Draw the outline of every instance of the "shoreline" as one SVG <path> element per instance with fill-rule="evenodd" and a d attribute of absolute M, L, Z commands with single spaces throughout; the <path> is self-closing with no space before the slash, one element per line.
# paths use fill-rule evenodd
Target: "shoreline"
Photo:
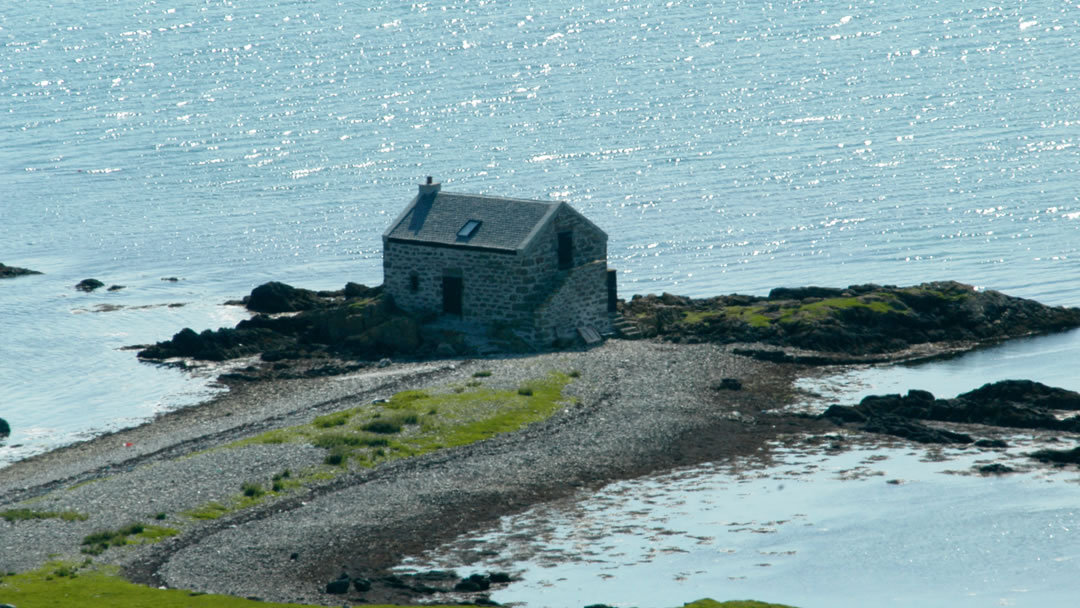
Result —
<path fill-rule="evenodd" d="M 977 294 L 964 285 L 927 284 L 952 290 L 953 297 L 927 289 L 881 292 L 871 285 L 824 300 L 812 293 L 800 299 L 754 300 L 752 313 L 727 301 L 692 301 L 670 296 L 635 304 L 662 339 L 610 340 L 590 349 L 357 364 L 325 353 L 284 363 L 279 358 L 234 359 L 217 379 L 230 389 L 202 403 L 158 415 L 149 422 L 40 454 L 0 469 L 0 509 L 28 511 L 27 521 L 0 521 L 0 572 L 26 572 L 58 558 L 120 567 L 128 580 L 150 586 L 308 604 L 486 601 L 485 589 L 453 591 L 458 574 L 420 573 L 404 579 L 392 571 L 403 559 L 489 526 L 504 516 L 613 482 L 710 462 L 754 462 L 767 467 L 775 449 L 797 449 L 815 440 L 845 449 L 868 432 L 956 439 L 961 436 L 912 419 L 877 430 L 886 411 L 845 413 L 829 418 L 785 411 L 800 394 L 796 381 L 862 363 L 896 363 L 950 356 L 1075 321 L 1080 311 L 1048 308 L 995 293 Z M 801 349 L 788 344 L 707 340 L 733 324 L 779 334 L 797 329 L 819 343 L 836 331 L 851 340 L 862 334 L 877 344 L 906 325 L 948 326 L 940 313 L 963 314 L 969 330 L 926 334 L 965 340 L 917 341 L 885 352 Z M 517 406 L 537 415 L 444 445 L 441 430 L 482 426 Z M 541 412 L 530 387 L 557 376 L 558 390 Z M 491 419 L 461 422 L 449 414 L 459 399 L 482 399 L 465 407 Z M 980 323 L 1002 305 L 1015 314 L 1010 324 L 982 331 Z M 347 577 L 345 593 L 327 593 L 340 574 Z M 390 431 L 367 431 L 385 413 Z M 897 299 L 884 309 L 877 298 L 912 298 L 911 309 Z M 120 540 L 86 546 L 104 531 Z M 331 445 L 352 446 L 334 460 Z M 999 423 L 987 420 L 985 432 L 1000 433 Z"/>
<path fill-rule="evenodd" d="M 810 421 L 776 417 L 767 425 L 756 422 L 763 412 L 790 397 L 791 383 L 805 368 L 750 360 L 713 345 L 671 345 L 657 341 L 613 341 L 591 350 L 493 359 L 463 359 L 404 364 L 337 377 L 241 384 L 207 402 L 162 415 L 148 423 L 39 455 L 0 470 L 0 495 L 6 508 L 31 499 L 37 508 L 60 511 L 94 505 L 97 511 L 85 522 L 46 522 L 41 526 L 1 524 L 10 544 L 37 549 L 5 554 L 0 569 L 22 571 L 37 567 L 52 553 L 78 557 L 80 539 L 94 529 L 119 527 L 161 511 L 172 523 L 193 507 L 192 491 L 216 499 L 236 492 L 243 478 L 270 474 L 287 462 L 299 467 L 317 465 L 323 451 L 298 445 L 221 450 L 221 445 L 271 429 L 293 425 L 356 403 L 385 398 L 397 391 L 463 381 L 479 370 L 492 370 L 492 380 L 512 385 L 555 368 L 578 369 L 581 377 L 566 389 L 577 401 L 543 422 L 481 442 L 387 463 L 370 470 L 354 470 L 327 482 L 209 521 L 182 521 L 180 534 L 156 544 L 111 549 L 94 560 L 121 565 L 133 582 L 272 600 L 336 604 L 342 597 L 323 594 L 323 588 L 346 564 L 350 573 L 381 577 L 401 558 L 531 506 L 588 487 L 690 464 L 737 456 L 768 458 L 766 445 L 784 433 L 804 430 Z M 423 598 L 413 592 L 379 586 L 363 596 L 366 601 L 407 602 Z M 745 386 L 741 391 L 715 390 L 722 377 L 739 377 Z M 129 504 L 132 490 L 145 495 L 144 504 Z M 230 476 L 228 467 L 245 470 Z"/>

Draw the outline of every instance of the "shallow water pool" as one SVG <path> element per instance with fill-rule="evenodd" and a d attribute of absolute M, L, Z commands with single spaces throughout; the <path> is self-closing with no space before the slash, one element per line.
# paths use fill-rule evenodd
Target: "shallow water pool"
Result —
<path fill-rule="evenodd" d="M 667 607 L 704 597 L 720 599 L 754 598 L 808 608 L 884 606 L 1033 606 L 1071 604 L 1080 552 L 1080 486 L 1077 473 L 1034 470 L 1002 477 L 970 475 L 974 465 L 991 461 L 1021 462 L 1030 444 L 1020 435 L 1010 441 L 1016 447 L 997 453 L 955 450 L 933 453 L 870 445 L 834 455 L 823 451 L 781 453 L 781 464 L 769 468 L 705 466 L 619 483 L 501 520 L 497 528 L 456 541 L 428 554 L 405 560 L 402 570 L 456 568 L 461 574 L 505 570 L 519 574 L 521 580 L 491 594 L 494 601 L 533 608 L 579 606 L 602 602 L 614 606 Z"/>

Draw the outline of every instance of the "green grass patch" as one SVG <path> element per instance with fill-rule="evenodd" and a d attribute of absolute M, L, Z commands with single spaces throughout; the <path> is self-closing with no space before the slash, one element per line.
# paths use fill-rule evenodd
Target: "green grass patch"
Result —
<path fill-rule="evenodd" d="M 477 378 L 484 378 L 492 376 L 492 372 L 489 370 L 481 370 L 472 374 L 472 377 Z"/>
<path fill-rule="evenodd" d="M 89 516 L 75 511 L 38 511 L 25 508 L 19 508 L 0 511 L 0 517 L 9 522 L 50 519 L 59 519 L 65 521 L 83 521 L 87 520 Z"/>
<path fill-rule="evenodd" d="M 179 534 L 178 530 L 161 526 L 133 523 L 117 530 L 107 530 L 96 532 L 86 536 L 81 543 L 83 547 L 82 552 L 91 555 L 99 555 L 110 548 L 131 544 L 138 544 L 153 543 L 165 538 Z"/>
<path fill-rule="evenodd" d="M 719 319 L 740 322 L 756 328 L 767 328 L 775 323 L 788 324 L 804 322 L 816 322 L 849 310 L 860 309 L 879 314 L 909 314 L 907 307 L 891 294 L 878 294 L 874 295 L 830 298 L 808 303 L 794 302 L 777 302 L 763 301 L 755 304 L 726 306 L 710 310 L 695 310 L 683 312 L 682 322 L 687 325 L 707 324 L 713 320 Z"/>
<path fill-rule="evenodd" d="M 193 509 L 183 512 L 183 515 L 196 520 L 211 520 L 219 518 L 224 515 L 228 514 L 233 509 L 217 501 L 212 501 Z"/>
<path fill-rule="evenodd" d="M 347 423 L 351 413 L 349 410 L 328 415 L 318 417 L 313 420 L 313 425 L 319 428 L 330 428 L 338 426 L 343 426 Z"/>
<path fill-rule="evenodd" d="M 52 562 L 36 570 L 0 579 L 0 601 L 24 608 L 65 608 L 73 606 L 107 606 L 111 608 L 311 608 L 304 604 L 265 602 L 221 595 L 205 594 L 175 589 L 160 589 L 134 584 L 120 578 L 118 567 L 91 564 Z M 391 608 L 387 606 L 373 606 L 370 608 Z M 427 608 L 451 608 L 444 606 Z"/>
<path fill-rule="evenodd" d="M 399 392 L 383 403 L 369 404 L 317 418 L 310 424 L 272 431 L 231 445 L 235 447 L 257 443 L 305 442 L 328 451 L 324 463 L 338 471 L 349 466 L 371 467 L 383 462 L 423 454 L 433 450 L 481 440 L 499 433 L 512 431 L 551 415 L 566 403 L 561 391 L 572 379 L 570 374 L 554 373 L 546 377 L 529 382 L 514 390 L 498 390 L 478 385 L 456 392 L 449 386 L 443 393 L 432 390 L 412 390 Z"/>

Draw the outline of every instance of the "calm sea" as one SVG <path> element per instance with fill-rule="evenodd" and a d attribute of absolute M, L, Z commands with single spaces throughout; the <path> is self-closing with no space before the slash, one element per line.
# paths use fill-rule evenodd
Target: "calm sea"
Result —
<path fill-rule="evenodd" d="M 1 463 L 202 399 L 211 392 L 207 380 L 140 363 L 126 345 L 164 340 L 181 328 L 233 325 L 244 313 L 221 304 L 270 279 L 316 289 L 381 281 L 380 233 L 429 174 L 452 190 L 569 201 L 610 233 L 609 252 L 624 294 L 668 291 L 697 296 L 736 292 L 761 293 L 780 285 L 906 284 L 947 277 L 1055 304 L 1079 305 L 1080 151 L 1079 7 L 1043 0 L 1006 7 L 964 7 L 952 2 L 886 3 L 699 1 L 589 3 L 452 0 L 445 3 L 264 1 L 187 3 L 123 0 L 95 4 L 15 2 L 0 15 L 0 262 L 43 270 L 44 275 L 0 282 L 0 413 L 15 429 L 0 453 Z M 72 286 L 88 276 L 126 288 L 83 295 Z M 1051 362 L 1064 371 L 1070 355 Z"/>

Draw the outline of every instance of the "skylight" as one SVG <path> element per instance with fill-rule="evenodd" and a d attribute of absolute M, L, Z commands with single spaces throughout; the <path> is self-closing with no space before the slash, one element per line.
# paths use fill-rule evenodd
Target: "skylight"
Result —
<path fill-rule="evenodd" d="M 470 238 L 474 234 L 481 224 L 481 221 L 477 220 L 468 220 L 461 229 L 457 233 L 458 238 Z"/>

